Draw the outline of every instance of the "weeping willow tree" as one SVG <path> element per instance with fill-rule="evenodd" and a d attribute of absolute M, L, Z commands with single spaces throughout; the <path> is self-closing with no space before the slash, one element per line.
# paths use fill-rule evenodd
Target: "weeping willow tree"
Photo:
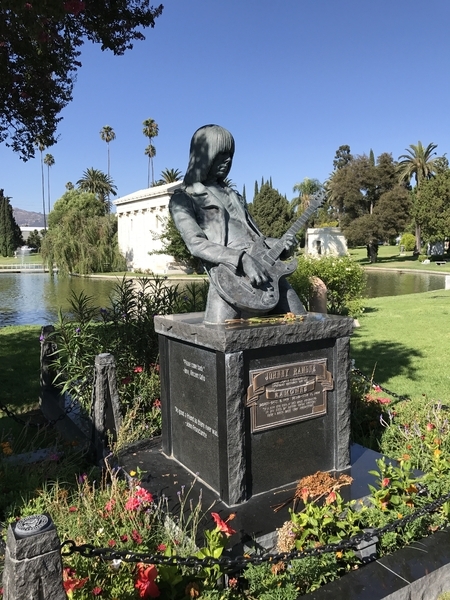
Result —
<path fill-rule="evenodd" d="M 81 192 L 77 190 L 70 190 L 64 194 L 62 198 L 55 203 L 54 209 L 49 217 L 49 229 L 44 238 L 41 251 L 43 259 L 51 271 L 55 265 L 61 274 L 77 273 L 84 274 L 126 270 L 126 263 L 118 248 L 116 218 L 112 215 L 105 213 L 105 205 L 94 194 Z"/>

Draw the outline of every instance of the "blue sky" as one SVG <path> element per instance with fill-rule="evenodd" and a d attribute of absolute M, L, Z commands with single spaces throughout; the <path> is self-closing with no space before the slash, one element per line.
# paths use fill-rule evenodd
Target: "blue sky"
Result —
<path fill-rule="evenodd" d="M 190 139 L 197 127 L 214 122 L 230 130 L 236 141 L 235 159 L 230 175 L 240 191 L 246 185 L 248 202 L 252 199 L 255 179 L 272 177 L 274 187 L 291 199 L 293 185 L 307 177 L 325 180 L 331 172 L 334 155 L 339 145 L 348 144 L 354 154 L 391 152 L 395 160 L 411 144 L 436 142 L 438 154 L 450 153 L 450 34 L 450 2 L 446 0 L 376 0 L 226 0 L 162 0 L 166 6 L 154 29 L 146 31 L 146 39 L 122 57 L 116 57 L 91 44 L 85 45 L 72 103 L 63 111 L 58 144 L 49 149 L 56 162 L 50 173 L 52 203 L 64 193 L 66 181 L 76 182 L 88 166 L 107 171 L 107 147 L 98 135 L 103 125 L 112 125 L 117 137 L 111 144 L 111 173 L 120 197 L 147 186 L 147 159 L 143 153 L 148 142 L 142 133 L 142 120 L 152 117 L 159 125 L 154 164 L 156 178 L 164 168 L 186 169 Z M 39 158 L 24 163 L 4 144 L 0 146 L 0 184 L 14 207 L 36 211 L 43 211 Z"/>

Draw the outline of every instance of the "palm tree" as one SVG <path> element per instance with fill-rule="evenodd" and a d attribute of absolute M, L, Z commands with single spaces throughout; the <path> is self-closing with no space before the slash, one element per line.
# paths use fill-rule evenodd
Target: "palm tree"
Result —
<path fill-rule="evenodd" d="M 44 166 L 43 151 L 45 150 L 45 146 L 39 138 L 36 138 L 35 144 L 38 148 L 40 152 L 41 162 L 41 182 L 42 194 L 43 208 L 44 230 L 46 230 L 47 226 L 46 220 L 45 201 L 45 195 L 44 172 Z"/>
<path fill-rule="evenodd" d="M 110 212 L 110 205 L 109 198 L 110 194 L 117 195 L 117 188 L 110 177 L 99 169 L 89 168 L 85 170 L 81 179 L 76 182 L 81 191 L 93 193 L 105 204 L 105 212 Z"/>
<path fill-rule="evenodd" d="M 303 212 L 308 208 L 310 201 L 311 196 L 318 192 L 322 190 L 323 186 L 319 180 L 306 177 L 303 181 L 294 185 L 293 190 L 294 192 L 298 192 L 298 196 L 291 201 L 291 205 L 293 209 L 301 210 Z"/>
<path fill-rule="evenodd" d="M 171 169 L 165 168 L 161 173 L 161 182 L 165 184 L 174 182 L 179 181 L 182 179 L 182 174 L 180 170 L 178 169 Z"/>
<path fill-rule="evenodd" d="M 143 121 L 143 133 L 149 140 L 149 146 L 146 147 L 145 153 L 149 158 L 149 172 L 151 164 L 152 178 L 152 186 L 154 184 L 153 158 L 156 154 L 156 150 L 152 145 L 153 138 L 157 136 L 159 132 L 159 128 L 156 122 L 152 119 L 147 119 Z M 150 187 L 150 177 L 148 177 L 148 187 Z M 150 147 L 153 148 L 153 156 L 149 149 Z"/>
<path fill-rule="evenodd" d="M 406 151 L 408 154 L 399 155 L 398 171 L 400 181 L 410 183 L 413 176 L 415 177 L 417 193 L 420 193 L 420 186 L 423 181 L 432 177 L 435 169 L 436 161 L 432 156 L 438 154 L 433 151 L 437 148 L 437 144 L 431 143 L 425 148 L 419 140 L 417 145 L 411 144 Z M 421 248 L 421 232 L 420 223 L 416 222 L 416 249 L 420 254 Z"/>
<path fill-rule="evenodd" d="M 49 214 L 51 209 L 50 194 L 50 167 L 52 167 L 55 163 L 54 157 L 51 154 L 47 153 L 44 158 L 43 161 L 44 163 L 47 167 L 48 172 L 47 176 L 48 192 L 48 212 Z"/>
<path fill-rule="evenodd" d="M 107 125 L 101 129 L 100 133 L 101 139 L 107 143 L 107 172 L 108 178 L 110 175 L 110 149 L 109 145 L 111 141 L 112 141 L 117 137 L 112 127 Z"/>
<path fill-rule="evenodd" d="M 154 185 L 153 172 L 153 164 L 152 160 L 156 155 L 156 151 L 155 147 L 151 144 L 150 144 L 145 148 L 144 153 L 149 158 L 148 167 L 148 187 L 150 187 L 150 168 L 152 172 L 152 185 Z"/>

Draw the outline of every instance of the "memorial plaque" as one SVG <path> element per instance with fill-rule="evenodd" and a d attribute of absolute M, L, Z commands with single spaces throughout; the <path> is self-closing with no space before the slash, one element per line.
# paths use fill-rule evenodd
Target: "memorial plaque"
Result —
<path fill-rule="evenodd" d="M 282 365 L 261 370 L 250 370 L 250 380 L 251 384 L 248 388 L 246 404 L 251 410 L 251 429 L 252 433 L 278 427 L 299 421 L 318 417 L 327 413 L 327 392 L 333 389 L 334 385 L 332 375 L 327 369 L 327 359 L 319 359 Z"/>

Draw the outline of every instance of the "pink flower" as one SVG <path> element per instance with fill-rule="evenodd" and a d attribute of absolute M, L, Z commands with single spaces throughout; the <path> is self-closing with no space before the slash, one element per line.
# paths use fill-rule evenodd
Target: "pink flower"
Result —
<path fill-rule="evenodd" d="M 134 373 L 142 373 L 143 371 L 143 367 L 141 366 L 137 366 L 133 369 Z"/>
<path fill-rule="evenodd" d="M 140 502 L 138 498 L 134 496 L 130 496 L 125 504 L 125 509 L 130 511 L 137 510 L 140 506 Z"/>
<path fill-rule="evenodd" d="M 155 399 L 153 403 L 153 406 L 156 408 L 161 408 L 161 403 L 160 399 Z"/>
<path fill-rule="evenodd" d="M 373 389 L 377 392 L 381 392 L 382 390 L 380 386 L 378 385 L 373 385 Z"/>
<path fill-rule="evenodd" d="M 108 546 L 111 547 L 117 546 L 116 545 L 116 544 L 115 540 L 111 539 L 108 542 Z"/>
<path fill-rule="evenodd" d="M 381 398 L 378 398 L 378 402 L 381 404 L 387 404 L 391 403 L 391 400 L 389 398 L 385 397 Z"/>
<path fill-rule="evenodd" d="M 116 503 L 115 499 L 112 499 L 106 503 L 105 506 L 105 510 L 109 512 L 110 512 L 113 510 Z"/>
<path fill-rule="evenodd" d="M 143 488 L 139 486 L 136 487 L 135 495 L 144 503 L 152 503 L 153 501 L 153 495 Z"/>
<path fill-rule="evenodd" d="M 336 500 L 337 497 L 335 492 L 333 491 L 331 491 L 327 497 L 325 501 L 327 505 L 328 505 L 332 503 Z"/>
<path fill-rule="evenodd" d="M 97 586 L 92 589 L 92 594 L 95 596 L 100 596 L 102 594 L 103 590 L 101 587 Z"/>
<path fill-rule="evenodd" d="M 431 423 L 428 423 L 426 426 L 427 431 L 432 431 L 435 427 L 435 425 Z"/>
<path fill-rule="evenodd" d="M 70 506 L 72 507 L 69 507 L 69 512 L 74 513 L 72 512 L 77 512 L 78 510 L 78 508 L 74 506 Z"/>
<path fill-rule="evenodd" d="M 167 548 L 168 547 L 164 544 L 160 544 L 157 546 L 157 550 L 160 552 L 164 552 Z"/>
<path fill-rule="evenodd" d="M 218 513 L 212 512 L 211 515 L 216 524 L 216 528 L 223 533 L 228 537 L 237 532 L 228 525 L 228 521 L 233 519 L 235 515 L 231 514 L 226 521 L 222 520 Z"/>
<path fill-rule="evenodd" d="M 383 478 L 381 482 L 381 486 L 382 488 L 387 487 L 390 483 L 390 479 L 388 478 Z"/>

